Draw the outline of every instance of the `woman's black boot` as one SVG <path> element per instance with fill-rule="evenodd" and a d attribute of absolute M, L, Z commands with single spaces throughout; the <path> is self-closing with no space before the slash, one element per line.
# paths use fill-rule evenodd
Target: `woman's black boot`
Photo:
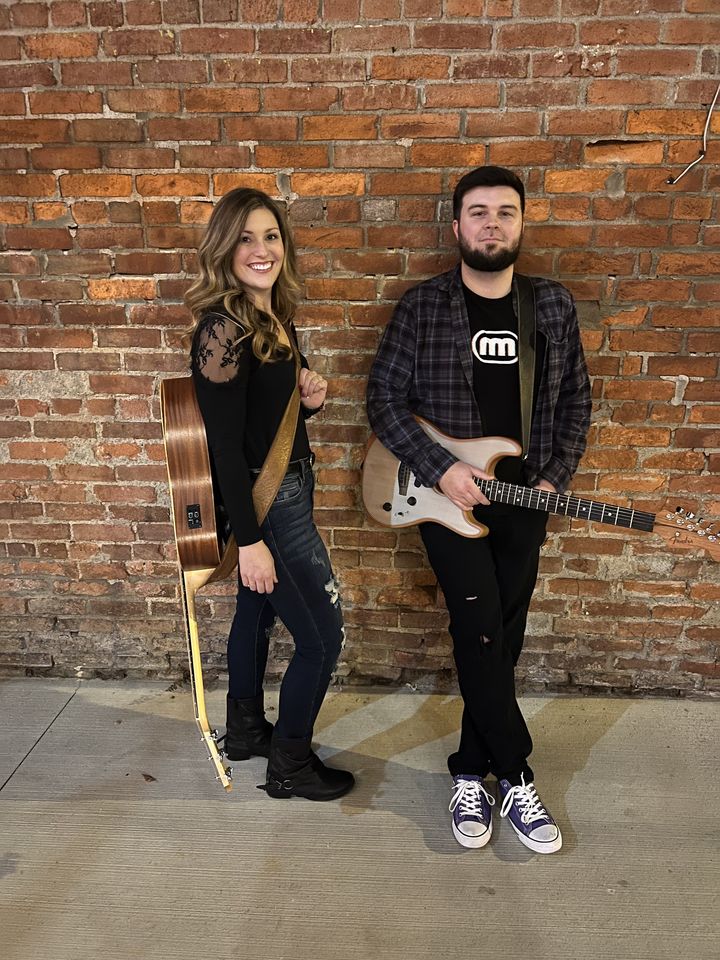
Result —
<path fill-rule="evenodd" d="M 278 799 L 290 798 L 294 796 L 316 801 L 326 801 L 336 799 L 347 793 L 354 785 L 354 778 L 351 772 L 328 767 L 312 752 L 310 739 L 281 739 L 273 736 L 270 751 L 266 782 L 264 788 L 269 796 Z"/>
<path fill-rule="evenodd" d="M 227 720 L 224 753 L 230 761 L 248 760 L 251 756 L 269 757 L 273 725 L 265 719 L 263 693 L 248 699 L 235 699 L 227 696 Z"/>

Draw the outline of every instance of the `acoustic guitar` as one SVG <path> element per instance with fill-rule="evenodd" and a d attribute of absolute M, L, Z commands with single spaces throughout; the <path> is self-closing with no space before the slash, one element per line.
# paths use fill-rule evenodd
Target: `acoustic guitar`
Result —
<path fill-rule="evenodd" d="M 196 592 L 208 583 L 229 577 L 237 564 L 237 548 L 232 534 L 228 535 L 215 495 L 206 434 L 192 379 L 188 376 L 162 380 L 160 387 L 161 414 L 179 570 L 195 720 L 219 781 L 228 792 L 231 788 L 232 769 L 226 766 L 218 746 L 219 739 L 217 730 L 211 728 L 207 717 L 195 601 Z"/>
<path fill-rule="evenodd" d="M 416 416 L 417 421 L 427 435 L 459 459 L 490 475 L 493 479 L 474 478 L 476 485 L 489 500 L 605 524 L 659 534 L 670 546 L 680 548 L 700 548 L 716 560 L 720 558 L 720 537 L 717 524 L 709 524 L 679 506 L 667 508 L 658 514 L 518 485 L 494 479 L 494 472 L 499 460 L 506 456 L 520 456 L 522 451 L 518 443 L 508 438 L 496 437 L 457 439 L 447 436 L 427 421 Z M 423 486 L 407 464 L 401 462 L 373 436 L 369 444 L 363 465 L 362 492 L 366 510 L 374 520 L 386 527 L 399 528 L 431 521 L 439 523 L 466 537 L 477 538 L 485 536 L 489 529 L 476 519 L 471 511 L 463 511 L 437 489 Z"/>

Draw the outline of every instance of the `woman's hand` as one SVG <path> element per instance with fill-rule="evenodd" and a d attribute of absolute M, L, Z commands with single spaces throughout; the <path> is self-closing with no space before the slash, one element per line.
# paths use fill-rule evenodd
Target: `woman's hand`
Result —
<path fill-rule="evenodd" d="M 273 557 L 265 542 L 261 540 L 253 544 L 238 547 L 238 563 L 241 581 L 244 586 L 259 593 L 271 593 L 277 580 Z"/>
<path fill-rule="evenodd" d="M 306 368 L 301 368 L 299 376 L 299 386 L 302 406 L 310 410 L 316 410 L 320 408 L 324 402 L 326 397 L 328 384 L 326 380 L 319 374 Z"/>

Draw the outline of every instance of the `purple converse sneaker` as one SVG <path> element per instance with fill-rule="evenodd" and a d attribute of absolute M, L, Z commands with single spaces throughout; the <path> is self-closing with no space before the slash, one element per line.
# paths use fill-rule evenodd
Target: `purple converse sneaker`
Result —
<path fill-rule="evenodd" d="M 501 817 L 508 816 L 511 825 L 522 843 L 536 853 L 547 854 L 560 850 L 562 845 L 562 834 L 553 819 L 544 807 L 536 791 L 534 783 L 525 784 L 524 778 L 521 774 L 522 784 L 514 786 L 504 779 L 497 781 L 502 801 L 500 812 Z"/>
<path fill-rule="evenodd" d="M 482 778 L 476 775 L 462 774 L 453 777 L 454 791 L 449 807 L 453 815 L 452 828 L 456 840 L 463 846 L 469 848 L 481 848 L 490 840 L 492 832 L 491 807 L 496 801 L 486 790 Z"/>

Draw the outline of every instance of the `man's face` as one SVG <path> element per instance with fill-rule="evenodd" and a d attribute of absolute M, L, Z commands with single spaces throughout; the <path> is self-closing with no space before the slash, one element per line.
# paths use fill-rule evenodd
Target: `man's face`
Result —
<path fill-rule="evenodd" d="M 519 254 L 523 230 L 523 221 L 520 204 L 520 195 L 510 186 L 480 187 L 471 188 L 464 196 L 459 220 L 453 220 L 453 227 L 458 243 L 462 259 L 467 266 L 477 271 L 492 272 L 504 270 L 515 262 Z"/>

